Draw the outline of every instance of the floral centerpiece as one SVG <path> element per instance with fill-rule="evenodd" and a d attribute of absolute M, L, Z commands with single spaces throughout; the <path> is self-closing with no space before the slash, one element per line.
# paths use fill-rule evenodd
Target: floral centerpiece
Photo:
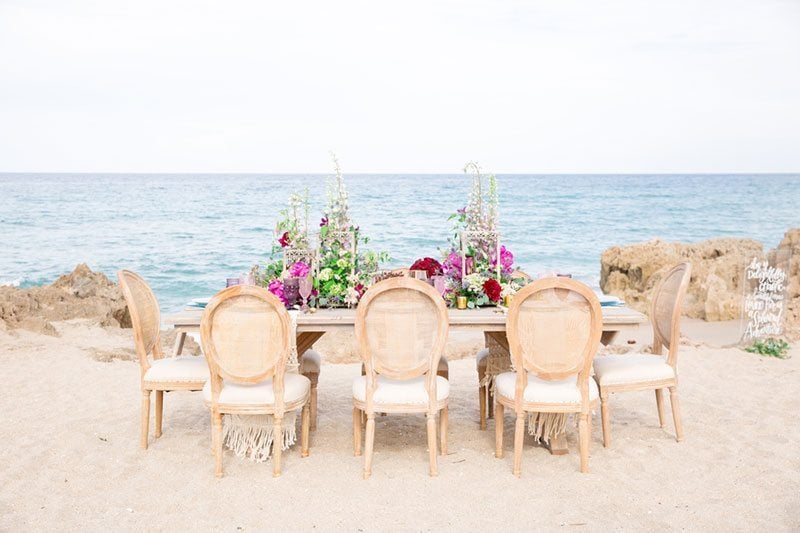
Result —
<path fill-rule="evenodd" d="M 318 292 L 318 304 L 322 306 L 355 306 L 372 281 L 380 263 L 389 260 L 388 254 L 381 252 L 363 251 L 358 247 L 368 243 L 368 238 L 362 235 L 358 226 L 349 218 L 348 197 L 344 180 L 338 160 L 333 156 L 335 175 L 328 183 L 328 192 L 327 205 L 320 223 L 318 257 L 318 274 L 313 285 Z"/>
<path fill-rule="evenodd" d="M 443 295 L 450 305 L 455 304 L 457 296 L 465 296 L 469 308 L 500 303 L 505 296 L 513 295 L 524 283 L 523 279 L 514 277 L 514 255 L 499 240 L 497 180 L 494 175 L 483 176 L 477 163 L 468 163 L 464 169 L 465 173 L 472 175 L 472 183 L 467 205 L 449 217 L 453 224 L 453 232 L 449 245 L 442 253 L 441 273 L 446 277 Z M 426 269 L 430 265 L 426 264 L 420 267 Z"/>
<path fill-rule="evenodd" d="M 308 236 L 308 220 L 309 214 L 308 189 L 300 193 L 290 194 L 288 207 L 280 211 L 281 218 L 277 222 L 273 237 L 270 259 L 262 266 L 253 267 L 253 276 L 256 283 L 265 287 L 287 305 L 291 304 L 286 294 L 285 287 L 286 280 L 292 278 L 303 278 L 313 274 L 313 263 L 314 251 L 310 248 Z"/>

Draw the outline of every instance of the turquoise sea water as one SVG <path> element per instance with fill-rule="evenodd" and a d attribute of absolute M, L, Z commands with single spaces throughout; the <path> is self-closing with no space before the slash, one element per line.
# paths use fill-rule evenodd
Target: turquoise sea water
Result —
<path fill-rule="evenodd" d="M 277 216 L 291 192 L 308 186 L 312 202 L 310 226 L 316 228 L 324 205 L 326 175 L 146 175 L 0 174 L 0 284 L 33 285 L 50 282 L 82 261 L 112 277 L 120 267 L 140 272 L 152 285 L 164 311 L 178 308 L 192 297 L 209 296 L 224 286 L 225 278 L 241 272 L 267 257 Z M 800 227 L 800 175 L 608 175 L 498 175 L 503 241 L 514 252 L 517 264 L 531 274 L 556 268 L 595 286 L 599 282 L 600 254 L 609 246 L 638 242 L 658 237 L 666 240 L 693 241 L 722 236 L 752 237 L 774 247 L 789 227 Z M 461 175 L 346 175 L 352 218 L 371 239 L 370 248 L 391 252 L 393 266 L 408 266 L 417 257 L 436 255 L 449 236 L 448 215 L 466 203 L 470 180 Z"/>

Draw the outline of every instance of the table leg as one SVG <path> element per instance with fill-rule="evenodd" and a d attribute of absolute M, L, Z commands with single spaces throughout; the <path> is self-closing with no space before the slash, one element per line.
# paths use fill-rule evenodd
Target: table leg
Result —
<path fill-rule="evenodd" d="M 303 332 L 297 334 L 296 341 L 297 353 L 300 358 L 307 350 L 311 348 L 316 341 L 324 335 L 324 332 Z"/>
<path fill-rule="evenodd" d="M 618 331 L 603 331 L 601 337 L 601 343 L 605 346 L 611 344 L 617 336 Z"/>
<path fill-rule="evenodd" d="M 549 450 L 552 455 L 565 455 L 569 453 L 567 446 L 567 442 L 565 433 L 557 436 L 550 435 L 549 444 L 544 444 L 547 449 Z"/>
<path fill-rule="evenodd" d="M 186 337 L 186 331 L 178 331 L 176 335 L 173 353 L 174 357 L 175 356 L 181 355 L 184 345 Z"/>

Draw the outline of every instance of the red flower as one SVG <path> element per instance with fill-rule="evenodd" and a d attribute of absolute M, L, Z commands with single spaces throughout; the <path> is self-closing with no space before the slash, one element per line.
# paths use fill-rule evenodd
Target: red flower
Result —
<path fill-rule="evenodd" d="M 326 226 L 329 224 L 329 220 L 328 217 L 322 217 L 320 223 L 320 227 Z"/>
<path fill-rule="evenodd" d="M 502 288 L 499 282 L 496 279 L 492 278 L 484 281 L 483 288 L 484 292 L 490 300 L 490 301 L 495 302 L 499 301 L 501 297 Z"/>
<path fill-rule="evenodd" d="M 285 247 L 289 246 L 290 243 L 289 238 L 289 234 L 287 230 L 280 238 L 279 241 L 281 247 Z"/>
<path fill-rule="evenodd" d="M 425 270 L 429 279 L 436 275 L 443 275 L 442 265 L 435 259 L 429 257 L 425 257 L 414 262 L 410 268 L 410 270 Z"/>

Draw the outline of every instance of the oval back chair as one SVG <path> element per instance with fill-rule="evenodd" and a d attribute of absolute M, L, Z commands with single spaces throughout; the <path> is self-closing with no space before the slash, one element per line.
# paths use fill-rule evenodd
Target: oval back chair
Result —
<path fill-rule="evenodd" d="M 360 455 L 362 411 L 366 414 L 366 449 L 364 467 L 365 478 L 370 475 L 376 413 L 426 413 L 430 454 L 430 475 L 437 474 L 435 415 L 440 412 L 442 449 L 446 449 L 447 401 L 450 386 L 446 378 L 437 375 L 438 366 L 446 343 L 449 326 L 447 309 L 441 296 L 433 287 L 421 281 L 406 277 L 395 277 L 376 283 L 363 296 L 358 306 L 355 321 L 355 331 L 359 352 L 365 367 L 365 374 L 354 381 L 354 440 L 355 454 Z"/>
<path fill-rule="evenodd" d="M 502 458 L 502 439 L 504 407 L 513 408 L 516 415 L 514 473 L 518 477 L 521 472 L 522 447 L 526 413 L 575 413 L 579 416 L 581 471 L 588 472 L 588 460 L 591 407 L 597 403 L 598 395 L 596 384 L 589 379 L 593 357 L 598 348 L 602 331 L 602 314 L 598 298 L 590 288 L 573 279 L 558 277 L 537 280 L 517 292 L 509 307 L 506 331 L 515 372 L 501 373 L 496 380 L 496 455 Z"/>
<path fill-rule="evenodd" d="M 677 356 L 679 347 L 681 307 L 691 278 L 691 263 L 683 262 L 668 270 L 654 291 L 650 308 L 650 319 L 653 329 L 652 353 L 609 355 L 599 358 L 594 362 L 595 378 L 600 388 L 603 437 L 604 446 L 610 446 L 611 440 L 609 396 L 613 393 L 630 391 L 655 390 L 655 395 L 660 427 L 665 428 L 665 411 L 663 397 L 663 390 L 668 389 L 670 393 L 670 400 L 677 441 L 683 440 L 683 433 L 677 389 Z M 665 358 L 662 354 L 664 346 L 668 349 L 668 354 Z"/>
<path fill-rule="evenodd" d="M 132 321 L 135 348 L 140 364 L 140 382 L 142 393 L 141 426 L 140 446 L 145 449 L 148 447 L 150 400 L 151 392 L 155 390 L 155 437 L 159 438 L 162 434 L 163 406 L 163 391 L 200 391 L 208 378 L 208 369 L 203 357 L 185 356 L 164 358 L 160 338 L 160 312 L 157 300 L 152 290 L 142 277 L 130 270 L 119 270 L 118 281 L 129 310 Z"/>
<path fill-rule="evenodd" d="M 280 475 L 281 450 L 283 441 L 282 422 L 285 411 L 303 407 L 302 438 L 303 454 L 307 456 L 308 432 L 308 404 L 310 384 L 307 378 L 296 374 L 286 374 L 286 367 L 291 348 L 291 329 L 289 316 L 282 302 L 263 287 L 238 285 L 223 290 L 213 297 L 206 308 L 201 321 L 201 338 L 210 373 L 209 385 L 204 388 L 204 397 L 212 413 L 212 436 L 217 476 L 222 476 L 222 414 L 269 414 L 273 416 L 273 475 Z"/>

